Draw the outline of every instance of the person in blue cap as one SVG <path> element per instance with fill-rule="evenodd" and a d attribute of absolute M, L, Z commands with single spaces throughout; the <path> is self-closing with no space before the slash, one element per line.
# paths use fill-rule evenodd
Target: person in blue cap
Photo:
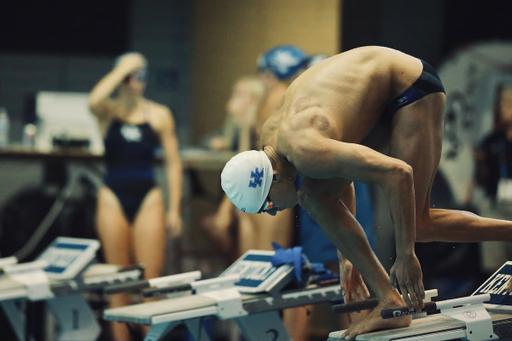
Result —
<path fill-rule="evenodd" d="M 281 99 L 289 85 L 298 75 L 306 69 L 309 58 L 308 54 L 299 47 L 294 45 L 278 45 L 261 54 L 258 58 L 257 62 L 258 72 L 260 78 L 265 86 L 267 93 L 267 98 L 260 111 L 258 117 L 259 128 L 270 116 L 272 111 L 275 106 Z"/>
<path fill-rule="evenodd" d="M 259 77 L 266 89 L 266 97 L 258 114 L 257 125 L 257 131 L 260 135 L 262 125 L 270 116 L 275 106 L 282 100 L 283 96 L 291 82 L 295 79 L 306 69 L 309 58 L 308 54 L 298 46 L 290 44 L 283 44 L 275 46 L 264 52 L 257 58 L 257 69 Z M 257 244 L 252 243 L 252 248 L 272 250 L 271 242 L 277 242 L 287 248 L 292 246 L 295 222 L 294 211 L 291 209 L 280 212 L 274 217 L 263 215 L 247 219 L 248 214 L 240 214 L 247 223 L 241 231 L 248 236 L 259 236 Z M 283 320 L 292 338 L 297 341 L 306 340 L 306 334 L 297 324 L 297 319 L 303 309 L 298 308 L 283 311 Z"/>
<path fill-rule="evenodd" d="M 343 338 L 353 339 L 358 335 L 376 330 L 409 326 L 412 320 L 410 316 L 383 320 L 379 313 L 384 309 L 407 305 L 410 309 L 421 310 L 425 295 L 421 266 L 413 248 L 417 241 L 473 242 L 491 240 L 512 242 L 512 222 L 486 218 L 464 211 L 430 208 L 430 191 L 440 161 L 443 131 L 445 96 L 443 85 L 434 68 L 424 61 L 393 49 L 375 46 L 368 46 L 350 50 L 327 59 L 306 70 L 288 88 L 283 99 L 263 126 L 260 141 L 264 148 L 260 151 L 250 151 L 238 154 L 227 163 L 221 175 L 221 187 L 236 206 L 248 213 L 275 213 L 300 204 L 320 226 L 342 254 L 357 269 L 379 299 L 379 304 L 367 317 L 345 331 Z M 388 201 L 395 231 L 397 257 L 389 275 L 373 252 L 361 226 L 355 218 L 355 199 L 353 181 L 376 184 L 381 188 Z M 349 291 L 365 290 L 356 277 L 344 279 L 345 298 L 350 297 Z M 305 178 L 299 191 L 294 185 L 298 174 Z M 398 283 L 402 296 L 397 290 Z"/>
<path fill-rule="evenodd" d="M 307 53 L 297 46 L 289 44 L 275 46 L 261 54 L 257 60 L 257 69 L 259 77 L 265 87 L 266 93 L 266 97 L 262 104 L 257 116 L 256 130 L 259 137 L 263 123 L 269 118 L 273 109 L 281 100 L 290 83 L 305 70 L 309 58 Z M 291 246 L 293 233 L 294 219 L 293 210 L 286 210 L 277 214 L 273 217 L 265 215 L 243 219 L 247 222 L 240 232 L 247 241 L 245 250 L 241 250 L 242 254 L 247 248 L 265 249 L 272 250 L 271 242 L 276 242 L 286 248 Z M 240 217 L 244 217 L 243 213 Z"/>

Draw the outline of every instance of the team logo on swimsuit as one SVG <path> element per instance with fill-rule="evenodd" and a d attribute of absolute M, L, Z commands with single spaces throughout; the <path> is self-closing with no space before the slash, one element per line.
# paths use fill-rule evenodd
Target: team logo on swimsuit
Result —
<path fill-rule="evenodd" d="M 142 137 L 142 134 L 139 128 L 139 127 L 132 125 L 126 124 L 121 127 L 121 133 L 127 142 L 140 142 Z"/>
<path fill-rule="evenodd" d="M 397 103 L 400 105 L 402 105 L 408 102 L 408 98 L 405 96 L 402 97 L 397 100 Z"/>
<path fill-rule="evenodd" d="M 261 187 L 262 185 L 263 176 L 264 172 L 264 170 L 263 168 L 260 173 L 259 171 L 260 170 L 256 167 L 254 171 L 251 171 L 251 173 L 250 178 L 254 180 L 250 180 L 249 185 L 248 187 L 251 188 Z"/>

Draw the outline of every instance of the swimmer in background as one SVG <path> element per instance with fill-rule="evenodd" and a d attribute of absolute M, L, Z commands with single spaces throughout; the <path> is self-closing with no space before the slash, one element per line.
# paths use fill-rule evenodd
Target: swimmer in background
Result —
<path fill-rule="evenodd" d="M 258 75 L 265 86 L 267 94 L 266 99 L 258 115 L 258 137 L 263 125 L 270 116 L 283 97 L 290 84 L 307 68 L 310 61 L 309 55 L 298 46 L 289 44 L 275 46 L 261 54 L 257 59 Z M 251 244 L 247 245 L 247 249 L 251 248 L 265 250 L 272 250 L 271 242 L 276 242 L 285 248 L 292 247 L 294 237 L 295 213 L 292 208 L 278 213 L 274 216 L 262 215 L 252 217 L 251 224 L 247 224 L 245 230 L 248 240 L 253 240 Z M 309 325 L 306 321 L 310 320 L 309 308 L 304 307 L 288 309 L 283 311 L 283 322 L 291 337 L 295 341 L 305 341 L 309 339 L 308 334 Z M 261 144 L 258 149 L 262 148 Z"/>
<path fill-rule="evenodd" d="M 381 310 L 407 304 L 410 309 L 419 310 L 423 307 L 424 290 L 421 267 L 414 250 L 415 242 L 445 241 L 450 242 L 473 242 L 487 240 L 499 240 L 512 242 L 512 222 L 483 218 L 469 212 L 439 209 L 430 209 L 430 192 L 441 154 L 445 97 L 443 86 L 434 69 L 425 62 L 396 50 L 374 46 L 357 48 L 329 58 L 307 70 L 290 85 L 283 99 L 263 126 L 261 136 L 262 151 L 249 151 L 237 155 L 226 164 L 221 176 L 222 188 L 238 208 L 249 213 L 267 212 L 272 214 L 300 204 L 321 227 L 344 257 L 357 269 L 379 299 L 379 305 L 363 320 L 346 330 L 344 338 L 353 339 L 358 335 L 376 330 L 408 326 L 411 322 L 410 316 L 384 320 L 380 317 Z M 372 250 L 361 226 L 354 217 L 355 201 L 352 181 L 376 184 L 381 187 L 388 201 L 395 229 L 397 259 L 388 275 Z M 345 300 L 351 299 L 350 291 L 364 290 L 356 278 L 345 278 Z M 295 186 L 295 179 L 298 174 L 306 178 L 298 192 Z M 380 127 L 388 132 L 386 139 L 376 134 Z M 404 298 L 397 291 L 397 282 Z"/>
<path fill-rule="evenodd" d="M 294 220 L 294 213 L 292 209 L 277 213 L 274 217 L 265 215 L 253 216 L 237 209 L 235 214 L 230 200 L 225 196 L 213 218 L 207 216 L 202 222 L 202 227 L 221 249 L 228 251 L 237 258 L 249 249 L 264 250 L 272 250 L 272 242 L 276 242 L 285 248 L 292 247 Z M 258 112 L 253 121 L 249 120 L 256 133 L 258 144 L 251 147 L 257 149 L 262 148 L 259 144 L 259 135 L 262 125 L 270 115 L 274 107 L 278 104 L 289 85 L 307 66 L 310 57 L 299 47 L 292 45 L 278 45 L 262 53 L 257 59 L 258 77 L 264 86 L 264 98 L 260 100 Z M 284 323 L 293 339 L 297 341 L 305 340 L 306 331 L 303 327 L 307 327 L 306 322 L 297 326 L 298 319 L 306 315 L 306 310 L 302 308 L 284 310 L 283 316 Z M 235 218 L 238 222 L 238 239 L 234 243 L 228 231 Z M 246 146 L 240 145 L 240 151 L 245 151 Z M 233 245 L 236 245 L 236 249 L 233 253 Z M 241 139 L 242 142 L 248 139 Z"/>
<path fill-rule="evenodd" d="M 104 187 L 99 189 L 97 197 L 96 229 L 102 244 L 102 249 L 107 263 L 126 266 L 138 263 L 145 263 L 145 279 L 162 276 L 165 249 L 167 237 L 172 238 L 179 236 L 182 230 L 180 206 L 182 195 L 182 168 L 180 160 L 173 116 L 168 107 L 149 100 L 143 97 L 147 82 L 147 59 L 139 53 L 127 53 L 117 58 L 113 70 L 101 79 L 92 90 L 89 97 L 89 106 L 91 111 L 98 119 L 101 132 L 104 137 L 106 170 Z M 161 188 L 157 187 L 153 166 L 155 159 L 155 150 L 162 146 L 169 191 L 170 206 L 166 215 Z M 120 323 L 112 323 L 112 336 L 116 341 L 131 340 L 127 327 Z M 111 295 L 111 307 L 119 307 L 132 303 L 128 294 Z M 111 97 L 117 88 L 119 94 L 115 97 Z"/>
<path fill-rule="evenodd" d="M 286 45 L 277 45 L 261 54 L 257 60 L 258 76 L 265 87 L 266 93 L 266 97 L 258 113 L 256 127 L 259 138 L 262 125 L 282 98 L 290 83 L 306 69 L 309 58 L 307 54 L 300 47 L 288 44 Z M 267 215 L 253 216 L 250 219 L 251 223 L 244 226 L 240 233 L 245 235 L 242 239 L 247 241 L 241 252 L 242 253 L 249 249 L 266 250 L 273 250 L 271 242 L 275 242 L 286 248 L 292 247 L 294 220 L 294 213 L 291 209 L 280 212 L 272 217 Z M 262 146 L 258 145 L 258 150 Z"/>
<path fill-rule="evenodd" d="M 266 88 L 266 99 L 259 112 L 257 120 L 258 134 L 260 133 L 261 128 L 273 112 L 274 108 L 281 100 L 288 87 L 294 79 L 300 75 L 308 66 L 310 59 L 308 55 L 300 48 L 294 45 L 278 45 L 261 54 L 257 59 L 258 75 Z"/>
<path fill-rule="evenodd" d="M 219 248 L 234 255 L 235 259 L 250 249 L 265 250 L 272 250 L 272 241 L 276 242 L 286 248 L 291 246 L 293 230 L 293 210 L 281 212 L 275 217 L 263 216 L 254 217 L 241 212 L 236 214 L 239 223 L 238 230 L 238 241 L 234 242 L 227 232 L 233 221 L 232 206 L 228 200 L 223 200 L 213 217 L 206 216 L 201 223 L 202 227 L 210 236 Z M 238 122 L 245 122 L 246 127 L 251 127 L 251 131 L 256 131 L 257 145 L 250 148 L 259 148 L 259 135 L 264 117 L 270 115 L 271 109 L 278 103 L 287 87 L 305 68 L 309 59 L 307 54 L 297 46 L 291 45 L 278 45 L 261 54 L 257 61 L 259 83 L 264 85 L 264 97 L 258 99 L 258 110 L 255 117 L 253 112 L 247 117 L 241 114 L 236 115 L 240 118 Z M 243 89 L 235 87 L 232 97 L 228 103 L 228 107 L 237 102 L 242 98 L 236 93 Z M 247 151 L 249 138 L 240 138 L 239 151 Z"/>
<path fill-rule="evenodd" d="M 233 88 L 232 94 L 226 105 L 227 115 L 223 135 L 211 139 L 210 148 L 214 150 L 225 150 L 229 149 L 240 152 L 258 147 L 258 137 L 256 133 L 256 125 L 257 115 L 265 96 L 265 88 L 257 76 L 246 76 L 237 80 Z M 231 229 L 236 222 L 241 226 L 241 230 L 246 230 L 245 225 L 251 223 L 247 214 L 237 210 L 225 194 L 215 213 L 204 216 L 200 223 L 203 230 L 222 252 L 228 255 L 233 260 L 246 251 L 248 242 L 244 238 L 244 234 L 237 233 L 240 237 L 234 241 Z"/>

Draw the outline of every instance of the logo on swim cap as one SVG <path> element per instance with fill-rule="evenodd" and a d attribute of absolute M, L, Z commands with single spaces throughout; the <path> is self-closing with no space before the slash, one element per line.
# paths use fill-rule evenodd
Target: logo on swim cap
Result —
<path fill-rule="evenodd" d="M 263 205 L 269 193 L 272 181 L 273 173 L 272 165 L 269 158 L 264 151 L 257 151 L 253 150 L 240 153 L 231 158 L 226 164 L 221 174 L 221 185 L 223 190 L 236 207 L 245 212 L 250 213 L 257 213 Z"/>
<path fill-rule="evenodd" d="M 308 60 L 308 55 L 300 48 L 294 45 L 279 45 L 262 54 L 258 59 L 258 71 L 271 71 L 279 80 L 286 80 L 296 75 L 302 69 L 306 68 Z"/>
<path fill-rule="evenodd" d="M 251 171 L 251 176 L 249 176 L 255 180 L 253 181 L 252 179 L 249 183 L 249 187 L 254 188 L 255 188 L 258 186 L 260 186 L 261 188 L 263 177 L 264 171 L 262 168 L 261 172 L 258 172 L 258 168 L 254 168 L 256 169 L 253 171 Z"/>

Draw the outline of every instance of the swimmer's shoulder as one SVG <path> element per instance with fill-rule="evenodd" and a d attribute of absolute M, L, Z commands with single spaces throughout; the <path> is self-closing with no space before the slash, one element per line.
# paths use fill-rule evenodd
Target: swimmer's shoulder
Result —
<path fill-rule="evenodd" d="M 174 131 L 175 125 L 173 114 L 171 110 L 168 106 L 152 101 L 147 101 L 148 104 L 149 120 L 151 124 L 156 130 L 161 131 L 171 130 Z"/>
<path fill-rule="evenodd" d="M 370 46 L 365 46 L 354 48 L 344 52 L 343 52 L 338 55 L 344 55 L 348 56 L 349 55 L 358 56 L 359 58 L 366 59 L 387 57 L 391 57 L 397 54 L 405 54 L 398 50 L 392 48 L 381 46 L 372 45 Z"/>
<path fill-rule="evenodd" d="M 375 71 L 385 72 L 389 69 L 391 69 L 394 64 L 402 62 L 405 59 L 412 57 L 400 51 L 391 48 L 379 46 L 365 46 L 363 47 L 358 47 L 339 54 L 333 57 L 333 61 L 344 65 L 349 64 L 355 67 L 360 66 L 371 69 Z"/>

